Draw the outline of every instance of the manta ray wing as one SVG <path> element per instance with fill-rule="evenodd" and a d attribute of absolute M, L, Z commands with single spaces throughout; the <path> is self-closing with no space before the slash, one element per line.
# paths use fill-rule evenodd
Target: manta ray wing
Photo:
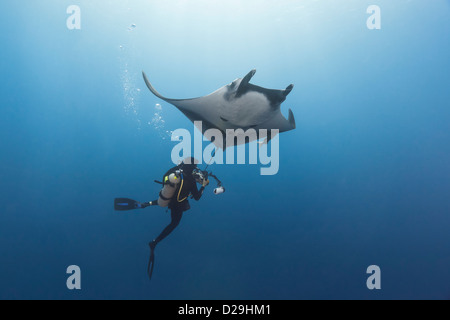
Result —
<path fill-rule="evenodd" d="M 220 112 L 215 108 L 214 93 L 206 96 L 197 98 L 189 99 L 170 99 L 163 96 L 154 88 L 148 79 L 145 73 L 143 73 L 144 80 L 147 86 L 152 93 L 159 98 L 175 106 L 182 112 L 193 122 L 198 121 L 202 121 L 208 123 L 210 127 L 216 127 L 220 118 Z M 226 129 L 224 128 L 218 128 L 221 129 Z"/>
<path fill-rule="evenodd" d="M 152 85 L 143 71 L 144 80 L 149 90 L 157 97 L 173 105 L 183 113 L 192 123 L 196 124 L 197 129 L 204 135 L 207 130 L 212 129 L 219 129 L 224 138 L 226 134 L 225 132 L 226 128 L 217 123 L 212 123 L 210 119 L 220 119 L 224 122 L 219 113 L 214 108 L 213 94 L 202 97 L 190 99 L 170 99 L 162 96 Z M 225 145 L 225 140 L 215 138 L 211 140 L 217 148 L 223 149 Z M 201 120 L 201 126 L 197 125 Z"/>
<path fill-rule="evenodd" d="M 255 128 L 258 129 L 268 129 L 266 130 L 278 129 L 280 133 L 285 132 L 296 129 L 296 124 L 295 119 L 293 113 L 291 109 L 289 109 L 289 117 L 287 120 L 279 110 L 271 119 L 257 127 Z"/>

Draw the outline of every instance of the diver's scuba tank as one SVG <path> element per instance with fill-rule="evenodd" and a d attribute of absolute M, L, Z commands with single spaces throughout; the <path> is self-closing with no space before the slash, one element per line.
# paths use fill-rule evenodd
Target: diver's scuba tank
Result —
<path fill-rule="evenodd" d="M 182 174 L 180 170 L 177 170 L 176 172 L 164 177 L 164 182 L 163 184 L 164 186 L 159 195 L 158 204 L 161 207 L 168 207 L 171 201 L 175 194 L 179 184 L 182 180 Z"/>

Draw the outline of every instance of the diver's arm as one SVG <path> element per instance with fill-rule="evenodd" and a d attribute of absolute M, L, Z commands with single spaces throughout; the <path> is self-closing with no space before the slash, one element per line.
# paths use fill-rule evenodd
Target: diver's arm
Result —
<path fill-rule="evenodd" d="M 203 183 L 202 188 L 201 186 L 200 190 L 197 189 L 197 185 L 195 183 L 195 194 L 194 192 L 192 193 L 193 197 L 196 201 L 199 201 L 202 196 L 205 189 L 209 184 L 209 180 L 205 180 Z"/>
<path fill-rule="evenodd" d="M 199 191 L 196 184 L 195 184 L 191 193 L 193 197 L 196 201 L 199 201 L 201 198 L 205 189 L 205 188 L 203 185 Z"/>

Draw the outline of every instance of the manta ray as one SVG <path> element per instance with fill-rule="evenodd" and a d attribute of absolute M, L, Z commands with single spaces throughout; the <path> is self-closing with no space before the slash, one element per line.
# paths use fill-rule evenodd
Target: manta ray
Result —
<path fill-rule="evenodd" d="M 236 137 L 239 144 L 247 143 L 257 140 L 265 139 L 264 143 L 268 143 L 273 137 L 272 130 L 277 129 L 280 133 L 296 129 L 295 119 L 292 110 L 289 109 L 289 116 L 287 120 L 281 113 L 281 105 L 295 86 L 290 85 L 284 90 L 266 89 L 249 83 L 257 71 L 253 70 L 244 77 L 240 78 L 210 94 L 199 98 L 189 99 L 170 99 L 163 96 L 155 90 L 143 71 L 144 81 L 151 92 L 157 97 L 173 105 L 181 111 L 189 120 L 193 122 L 206 138 L 210 140 L 217 148 L 224 149 L 232 144 L 227 139 L 227 130 L 231 129 L 234 133 L 232 139 L 235 145 Z M 210 129 L 218 129 L 222 134 L 222 139 L 208 137 L 205 133 Z M 250 129 L 254 129 L 256 136 L 251 137 L 245 134 Z M 239 135 L 245 135 L 246 139 L 238 139 Z"/>

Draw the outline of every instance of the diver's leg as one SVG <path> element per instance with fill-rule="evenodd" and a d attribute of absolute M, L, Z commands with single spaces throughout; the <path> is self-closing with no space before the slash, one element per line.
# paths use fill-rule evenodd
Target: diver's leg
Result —
<path fill-rule="evenodd" d="M 162 232 L 157 238 L 150 243 L 150 246 L 153 248 L 160 242 L 168 236 L 179 224 L 181 220 L 183 214 L 183 210 L 177 209 L 172 209 L 171 214 L 171 222 Z"/>
<path fill-rule="evenodd" d="M 146 208 L 150 206 L 154 206 L 158 205 L 158 200 L 156 200 L 152 201 L 143 203 L 141 203 L 141 207 L 142 209 Z"/>

